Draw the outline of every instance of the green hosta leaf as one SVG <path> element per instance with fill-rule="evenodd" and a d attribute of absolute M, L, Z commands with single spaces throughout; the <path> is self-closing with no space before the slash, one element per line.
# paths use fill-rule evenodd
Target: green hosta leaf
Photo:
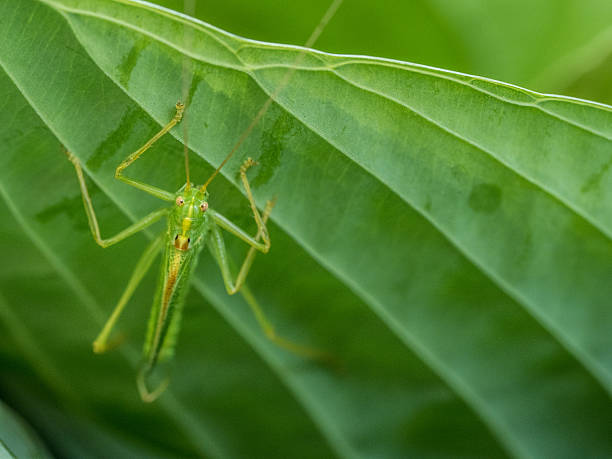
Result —
<path fill-rule="evenodd" d="M 86 444 L 105 445 L 116 456 L 192 455 L 249 457 L 604 456 L 612 449 L 612 351 L 610 301 L 612 297 L 612 111 L 608 106 L 537 94 L 502 83 L 400 62 L 327 54 L 243 40 L 203 24 L 132 2 L 26 0 L 0 3 L 0 135 L 5 146 L 0 162 L 0 194 L 4 200 L 1 246 L 11 263 L 0 270 L 1 307 L 13 314 L 0 339 L 3 363 L 0 389 L 17 404 L 56 450 L 75 457 Z M 327 368 L 290 355 L 267 342 L 241 297 L 228 297 L 211 257 L 202 258 L 188 302 L 170 390 L 154 406 L 139 403 L 133 381 L 156 273 L 146 278 L 120 325 L 127 341 L 115 354 L 92 356 L 89 344 L 115 303 L 152 231 L 102 251 L 91 241 L 74 172 L 60 149 L 61 143 L 81 159 L 92 184 L 93 199 L 104 234 L 110 235 L 161 204 L 113 179 L 113 168 L 168 121 L 185 87 L 188 107 L 185 120 L 131 168 L 133 176 L 172 191 L 185 183 L 181 143 L 187 133 L 192 159 L 191 177 L 201 184 L 228 153 L 271 93 L 275 101 L 211 188 L 211 205 L 246 227 L 253 224 L 235 174 L 246 155 L 260 160 L 251 178 L 258 203 L 278 197 L 271 219 L 272 251 L 257 259 L 248 283 L 281 334 L 334 352 L 343 367 Z M 69 438 L 56 438 L 58 427 L 75 432 Z M 247 250 L 238 243 L 232 249 L 237 259 Z"/>
<path fill-rule="evenodd" d="M 374 8 L 369 0 L 346 0 L 317 41 L 316 48 L 329 52 L 379 56 L 424 64 L 498 79 L 541 91 L 559 93 L 611 103 L 610 80 L 612 61 L 612 2 L 605 0 L 463 0 L 391 1 L 377 2 Z M 193 12 L 198 18 L 240 35 L 272 42 L 303 44 L 328 4 L 329 0 L 312 0 L 308 2 L 279 2 L 275 0 L 226 0 L 217 2 L 196 2 Z M 181 11 L 184 7 L 184 0 L 153 0 L 158 4 Z"/>

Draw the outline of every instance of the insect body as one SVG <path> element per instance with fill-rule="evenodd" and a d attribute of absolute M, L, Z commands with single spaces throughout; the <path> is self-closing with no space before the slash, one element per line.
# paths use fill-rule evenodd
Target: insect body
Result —
<path fill-rule="evenodd" d="M 172 356 L 180 324 L 180 319 L 185 298 L 200 252 L 206 245 L 210 249 L 220 268 L 227 292 L 233 294 L 240 290 L 244 283 L 257 251 L 267 253 L 270 245 L 266 222 L 274 205 L 274 201 L 268 201 L 262 215 L 258 212 L 245 172 L 256 163 L 248 157 L 240 169 L 240 175 L 257 227 L 255 236 L 250 235 L 219 213 L 209 207 L 207 186 L 223 165 L 225 160 L 203 186 L 195 187 L 188 181 L 177 193 L 171 193 L 124 176 L 123 171 L 175 125 L 181 121 L 184 107 L 179 101 L 176 105 L 176 113 L 172 120 L 157 134 L 118 166 L 114 175 L 118 179 L 172 204 L 169 208 L 163 208 L 153 212 L 111 238 L 102 238 L 79 160 L 71 152 L 66 152 L 76 171 L 90 228 L 95 241 L 102 247 L 108 247 L 146 228 L 163 217 L 167 217 L 167 230 L 156 238 L 147 248 L 138 262 L 125 290 L 113 312 L 93 344 L 94 352 L 100 353 L 110 349 L 109 339 L 112 329 L 135 289 L 160 251 L 164 253 L 159 280 L 151 312 L 144 348 L 144 360 L 137 381 L 142 401 L 152 402 L 161 394 L 167 385 L 167 380 L 153 390 L 149 390 L 147 382 L 158 362 L 166 360 Z M 280 346 L 304 356 L 317 357 L 318 351 L 296 344 L 277 335 L 252 296 L 243 294 L 266 336 Z M 225 230 L 247 243 L 250 248 L 235 279 L 232 273 L 221 230 Z"/>

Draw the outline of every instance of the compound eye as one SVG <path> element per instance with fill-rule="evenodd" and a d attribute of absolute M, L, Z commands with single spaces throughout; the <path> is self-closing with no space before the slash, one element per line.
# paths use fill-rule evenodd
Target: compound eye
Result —
<path fill-rule="evenodd" d="M 182 196 L 178 196 L 175 201 L 177 206 L 182 207 L 184 204 L 184 198 Z"/>
<path fill-rule="evenodd" d="M 199 207 L 201 212 L 205 212 L 208 208 L 208 203 L 206 202 L 202 202 Z"/>

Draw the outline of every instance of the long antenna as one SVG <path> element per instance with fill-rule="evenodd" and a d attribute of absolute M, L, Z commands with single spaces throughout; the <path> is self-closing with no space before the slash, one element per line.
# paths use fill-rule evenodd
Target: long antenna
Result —
<path fill-rule="evenodd" d="M 300 53 L 296 59 L 293 68 L 287 71 L 282 81 L 272 94 L 268 97 L 258 112 L 249 125 L 242 134 L 234 146 L 222 162 L 201 188 L 203 193 L 211 182 L 247 138 L 258 123 L 267 111 L 272 103 L 289 82 L 293 74 L 297 70 L 305 55 L 305 51 L 313 46 L 329 22 L 342 4 L 343 0 L 333 0 L 321 19 L 304 45 L 304 48 Z"/>
<path fill-rule="evenodd" d="M 187 104 L 191 103 L 188 99 L 190 81 L 187 80 L 190 79 L 192 74 L 191 67 L 191 60 L 184 57 L 182 64 L 182 99 L 186 105 L 182 121 L 183 133 L 184 160 L 185 164 L 186 186 L 186 190 L 189 191 L 191 187 L 190 177 L 189 160 L 188 133 L 188 122 L 189 118 L 188 113 L 188 108 Z M 183 27 L 183 38 L 185 49 L 191 49 L 193 42 L 193 31 L 191 27 Z M 184 13 L 191 17 L 195 17 L 195 0 L 184 0 Z"/>

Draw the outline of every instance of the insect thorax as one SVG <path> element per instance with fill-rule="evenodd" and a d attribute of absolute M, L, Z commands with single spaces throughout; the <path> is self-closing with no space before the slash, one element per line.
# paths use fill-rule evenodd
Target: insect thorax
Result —
<path fill-rule="evenodd" d="M 182 251 L 186 251 L 203 243 L 203 239 L 209 227 L 209 216 L 207 215 L 208 205 L 208 193 L 200 191 L 199 188 L 181 189 L 177 194 L 174 205 L 169 216 L 169 235 L 174 241 L 175 248 Z"/>

